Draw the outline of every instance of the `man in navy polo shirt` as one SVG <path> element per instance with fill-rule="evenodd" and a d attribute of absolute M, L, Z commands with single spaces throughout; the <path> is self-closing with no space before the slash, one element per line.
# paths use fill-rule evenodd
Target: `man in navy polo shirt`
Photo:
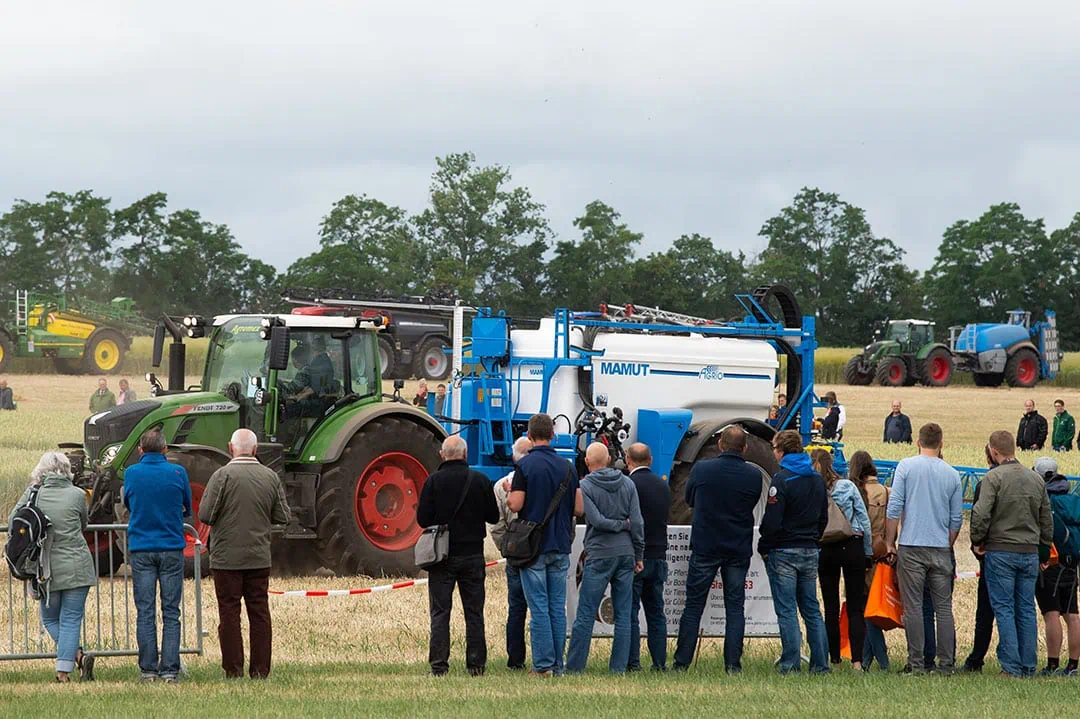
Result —
<path fill-rule="evenodd" d="M 508 508 L 522 518 L 539 524 L 563 481 L 568 480 L 567 489 L 544 529 L 540 553 L 534 564 L 521 570 L 521 579 L 529 611 L 533 674 L 546 678 L 563 672 L 566 635 L 566 584 L 569 568 L 569 558 L 574 530 L 574 516 L 584 514 L 583 499 L 579 490 L 577 472 L 569 461 L 558 456 L 550 444 L 554 436 L 554 426 L 551 417 L 545 414 L 537 414 L 529 419 L 528 436 L 534 447 L 517 465 L 507 502 Z"/>

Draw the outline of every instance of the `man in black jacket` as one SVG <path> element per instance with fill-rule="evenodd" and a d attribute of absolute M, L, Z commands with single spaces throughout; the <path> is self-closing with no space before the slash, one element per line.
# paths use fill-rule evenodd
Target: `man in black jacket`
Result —
<path fill-rule="evenodd" d="M 469 675 L 478 676 L 484 674 L 487 654 L 484 621 L 485 587 L 486 574 L 483 548 L 487 525 L 499 521 L 499 513 L 491 483 L 483 474 L 470 469 L 466 461 L 467 444 L 460 436 L 453 435 L 444 440 L 440 454 L 443 460 L 438 470 L 428 477 L 423 486 L 417 508 L 417 522 L 423 528 L 444 524 L 449 526 L 449 552 L 446 560 L 430 568 L 428 589 L 430 616 L 429 662 L 432 676 L 447 675 L 450 650 L 450 622 L 453 588 L 457 584 L 466 624 L 466 664 Z"/>
<path fill-rule="evenodd" d="M 912 443 L 912 426 L 909 417 L 902 413 L 902 403 L 898 400 L 893 400 L 891 408 L 891 413 L 885 417 L 883 439 L 883 443 Z"/>
<path fill-rule="evenodd" d="M 740 673 L 745 623 L 745 582 L 753 550 L 754 509 L 762 495 L 762 473 L 745 462 L 746 434 L 739 426 L 724 428 L 719 440 L 720 456 L 695 463 L 686 486 L 686 503 L 694 509 L 690 541 L 691 555 L 687 572 L 685 607 L 681 618 L 674 666 L 675 670 L 685 670 L 692 662 L 697 642 L 701 618 L 712 585 L 719 569 L 724 593 L 726 625 L 724 647 L 725 670 L 730 673 Z"/>
<path fill-rule="evenodd" d="M 1047 420 L 1036 411 L 1034 401 L 1029 399 L 1024 403 L 1024 414 L 1020 421 L 1016 438 L 1018 448 L 1022 450 L 1042 450 L 1049 432 Z"/>
<path fill-rule="evenodd" d="M 640 642 L 639 607 L 644 606 L 647 629 L 647 643 L 654 671 L 666 671 L 667 645 L 667 624 L 664 609 L 664 587 L 667 577 L 667 523 L 670 507 L 670 491 L 668 483 L 651 471 L 652 456 L 649 447 L 642 443 L 633 443 L 627 451 L 627 465 L 630 477 L 635 486 L 644 523 L 645 543 L 643 570 L 634 576 L 631 613 L 630 651 L 627 669 L 631 671 L 640 670 Z"/>
<path fill-rule="evenodd" d="M 773 449 L 780 466 L 769 489 L 766 510 L 760 526 L 759 553 L 765 558 L 782 645 L 782 653 L 778 668 L 781 673 L 799 672 L 801 662 L 801 636 L 798 618 L 800 613 L 805 623 L 810 654 L 811 673 L 829 673 L 827 635 L 817 596 L 817 577 L 821 539 L 828 522 L 828 495 L 823 478 L 815 471 L 798 432 L 786 429 L 773 438 Z"/>

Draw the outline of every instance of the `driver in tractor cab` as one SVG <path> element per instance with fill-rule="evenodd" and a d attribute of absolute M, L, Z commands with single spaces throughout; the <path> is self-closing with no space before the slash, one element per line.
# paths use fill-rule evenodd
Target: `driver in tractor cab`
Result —
<path fill-rule="evenodd" d="M 325 409 L 324 402 L 320 396 L 329 389 L 329 385 L 333 379 L 333 369 L 326 351 L 325 338 L 315 338 L 322 340 L 321 344 L 315 341 L 310 344 L 300 344 L 292 351 L 291 364 L 299 368 L 292 380 L 283 384 L 282 388 L 285 394 L 285 418 L 310 417 L 318 417 Z M 320 353 L 312 359 L 312 346 Z M 329 370 L 324 369 L 329 365 Z"/>

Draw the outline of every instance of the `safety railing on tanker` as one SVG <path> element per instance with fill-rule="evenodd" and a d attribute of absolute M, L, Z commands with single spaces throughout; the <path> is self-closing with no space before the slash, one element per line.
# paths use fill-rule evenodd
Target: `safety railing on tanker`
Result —
<path fill-rule="evenodd" d="M 973 504 L 975 489 L 977 485 L 990 469 L 985 467 L 978 468 L 974 467 L 954 466 L 960 475 L 962 489 L 964 501 L 964 508 L 970 510 Z M 875 460 L 874 464 L 878 471 L 878 481 L 887 486 L 891 486 L 895 470 L 899 461 Z M 1080 476 L 1065 476 L 1071 485 L 1071 493 L 1080 495 Z"/>
<path fill-rule="evenodd" d="M 123 563 L 127 553 L 127 525 L 123 524 L 88 525 L 84 534 L 98 569 L 98 582 L 90 589 L 85 605 L 80 644 L 85 654 L 100 657 L 138 656 L 134 592 L 129 568 Z M 0 640 L 0 660 L 50 659 L 56 657 L 55 645 L 40 621 L 40 602 L 32 597 L 29 584 L 13 578 L 4 563 L 7 587 L 0 591 L 0 616 L 7 622 Z M 185 524 L 185 533 L 195 541 L 187 545 L 193 549 L 193 597 L 189 602 L 186 585 L 181 595 L 180 621 L 181 625 L 180 654 L 203 655 L 201 540 L 192 526 Z M 155 589 L 155 611 L 157 627 L 161 631 L 160 603 Z M 0 542 L 6 542 L 9 527 L 0 525 Z"/>

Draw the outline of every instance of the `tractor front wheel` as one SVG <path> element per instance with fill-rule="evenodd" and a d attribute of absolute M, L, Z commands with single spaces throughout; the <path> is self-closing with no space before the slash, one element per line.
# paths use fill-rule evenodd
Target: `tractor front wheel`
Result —
<path fill-rule="evenodd" d="M 875 379 L 876 383 L 882 386 L 898 387 L 903 386 L 908 377 L 907 367 L 902 359 L 898 357 L 889 357 L 880 361 L 877 365 L 875 373 Z"/>
<path fill-rule="evenodd" d="M 864 372 L 861 370 L 862 360 L 862 355 L 856 355 L 847 361 L 844 367 L 844 374 L 845 380 L 848 385 L 858 385 L 863 386 L 871 384 L 873 377 L 873 372 Z"/>
<path fill-rule="evenodd" d="M 762 471 L 763 483 L 761 499 L 754 513 L 756 526 L 763 515 L 772 475 L 779 471 L 779 466 L 771 447 L 771 443 L 747 432 L 747 445 L 744 459 Z M 685 488 L 694 463 L 681 463 L 673 467 L 670 480 L 671 504 L 669 512 L 669 524 L 690 525 L 692 521 L 692 508 L 686 505 Z M 695 459 L 695 463 L 718 456 L 719 448 L 717 443 L 719 431 L 702 448 Z"/>
<path fill-rule="evenodd" d="M 940 347 L 931 351 L 920 363 L 920 379 L 923 385 L 933 387 L 942 387 L 950 384 L 953 370 L 952 357 L 947 349 Z"/>
<path fill-rule="evenodd" d="M 389 417 L 374 420 L 361 428 L 348 443 L 341 456 L 321 478 L 316 506 L 318 521 L 318 552 L 323 565 L 340 575 L 411 576 L 418 571 L 414 563 L 413 548 L 421 533 L 417 520 L 417 506 L 424 481 L 439 465 L 440 441 L 432 431 L 407 420 Z"/>
<path fill-rule="evenodd" d="M 1037 354 L 1029 349 L 1019 349 L 1007 361 L 1005 369 L 1005 379 L 1010 387 L 1030 388 L 1036 386 L 1040 373 L 1039 360 Z"/>

